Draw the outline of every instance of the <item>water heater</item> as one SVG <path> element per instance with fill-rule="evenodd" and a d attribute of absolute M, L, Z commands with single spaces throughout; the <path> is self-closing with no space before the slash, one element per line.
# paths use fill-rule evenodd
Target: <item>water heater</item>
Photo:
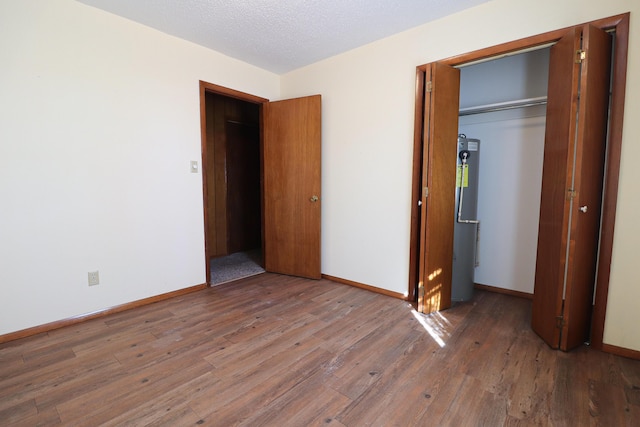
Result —
<path fill-rule="evenodd" d="M 477 219 L 478 188 L 479 166 L 480 140 L 469 138 L 461 134 L 458 138 L 457 174 L 455 194 L 454 243 L 452 289 L 452 301 L 466 301 L 472 298 L 474 286 L 474 271 L 476 264 L 477 239 L 479 223 Z"/>

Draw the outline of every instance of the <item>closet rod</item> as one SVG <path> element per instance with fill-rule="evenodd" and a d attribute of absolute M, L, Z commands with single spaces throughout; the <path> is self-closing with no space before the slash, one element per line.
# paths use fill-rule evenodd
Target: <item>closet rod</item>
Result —
<path fill-rule="evenodd" d="M 503 102 L 463 108 L 459 110 L 459 116 L 464 116 L 468 115 L 485 113 L 505 110 L 528 107 L 546 104 L 547 100 L 547 96 L 530 98 L 512 101 Z"/>

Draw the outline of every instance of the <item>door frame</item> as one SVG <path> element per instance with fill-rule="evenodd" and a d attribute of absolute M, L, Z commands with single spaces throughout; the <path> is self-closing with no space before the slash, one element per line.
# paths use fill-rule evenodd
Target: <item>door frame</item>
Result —
<path fill-rule="evenodd" d="M 199 85 L 200 107 L 201 139 L 201 170 L 203 186 L 204 237 L 205 250 L 206 283 L 209 288 L 211 285 L 210 244 L 207 237 L 207 231 L 209 226 L 208 215 L 208 173 L 213 173 L 206 168 L 208 158 L 207 145 L 206 106 L 206 94 L 208 93 L 220 95 L 259 105 L 260 139 L 260 150 L 261 166 L 260 177 L 261 187 L 260 191 L 261 195 L 261 222 L 262 244 L 264 250 L 264 222 L 262 177 L 263 173 L 262 163 L 263 141 L 263 105 L 270 100 L 264 98 L 221 86 L 200 80 Z"/>
<path fill-rule="evenodd" d="M 612 88 L 610 104 L 606 168 L 604 178 L 604 192 L 602 202 L 602 211 L 600 241 L 591 336 L 591 346 L 603 350 L 603 337 L 607 303 L 618 191 L 622 141 L 622 129 L 624 114 L 629 28 L 629 13 L 626 13 L 552 31 L 478 50 L 437 61 L 454 67 L 481 60 L 488 60 L 497 56 L 520 51 L 555 42 L 572 29 L 590 24 L 606 31 L 614 30 L 614 52 L 612 60 Z M 412 167 L 412 195 L 408 300 L 415 301 L 417 296 L 416 285 L 419 281 L 420 225 L 420 210 L 422 167 L 424 98 L 426 70 L 429 64 L 416 67 L 416 79 L 414 135 L 414 151 Z"/>

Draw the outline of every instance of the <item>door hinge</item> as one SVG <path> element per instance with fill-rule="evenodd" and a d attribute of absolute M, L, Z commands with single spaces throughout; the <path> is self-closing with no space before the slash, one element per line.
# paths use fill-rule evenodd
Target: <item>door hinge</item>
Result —
<path fill-rule="evenodd" d="M 428 192 L 429 194 L 428 187 L 424 187 L 423 191 L 423 195 L 426 199 L 428 196 Z"/>
<path fill-rule="evenodd" d="M 567 192 L 567 200 L 570 201 L 574 199 L 577 195 L 576 191 L 572 189 L 568 189 Z"/>
<path fill-rule="evenodd" d="M 576 51 L 576 57 L 575 62 L 578 63 L 582 63 L 582 62 L 586 57 L 586 51 L 580 49 Z"/>
<path fill-rule="evenodd" d="M 556 327 L 560 329 L 561 329 L 564 327 L 565 323 L 564 317 L 562 316 L 557 316 L 556 319 Z"/>
<path fill-rule="evenodd" d="M 433 86 L 432 81 L 427 81 L 425 84 L 425 91 L 428 92 L 432 92 L 433 88 Z"/>

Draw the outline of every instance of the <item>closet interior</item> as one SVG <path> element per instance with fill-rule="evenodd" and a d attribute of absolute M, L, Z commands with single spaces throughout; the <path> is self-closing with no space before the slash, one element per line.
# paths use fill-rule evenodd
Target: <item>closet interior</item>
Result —
<path fill-rule="evenodd" d="M 533 294 L 535 274 L 544 148 L 546 103 L 549 65 L 549 46 L 460 67 L 460 86 L 459 143 L 466 138 L 477 143 L 471 145 L 470 160 L 480 157 L 476 183 L 471 169 L 461 169 L 460 160 L 464 150 L 459 151 L 457 191 L 462 187 L 465 207 L 473 202 L 468 196 L 475 187 L 477 192 L 477 210 L 474 220 L 465 223 L 473 214 L 457 215 L 454 234 L 454 274 L 452 286 L 452 301 L 462 301 L 470 298 L 469 288 L 476 284 L 518 293 Z M 462 244 L 459 235 L 472 228 L 476 229 L 471 258 L 464 253 L 469 251 L 469 240 Z M 466 278 L 458 278 L 456 271 L 471 271 Z M 456 213 L 458 214 L 460 194 L 456 192 Z"/>

